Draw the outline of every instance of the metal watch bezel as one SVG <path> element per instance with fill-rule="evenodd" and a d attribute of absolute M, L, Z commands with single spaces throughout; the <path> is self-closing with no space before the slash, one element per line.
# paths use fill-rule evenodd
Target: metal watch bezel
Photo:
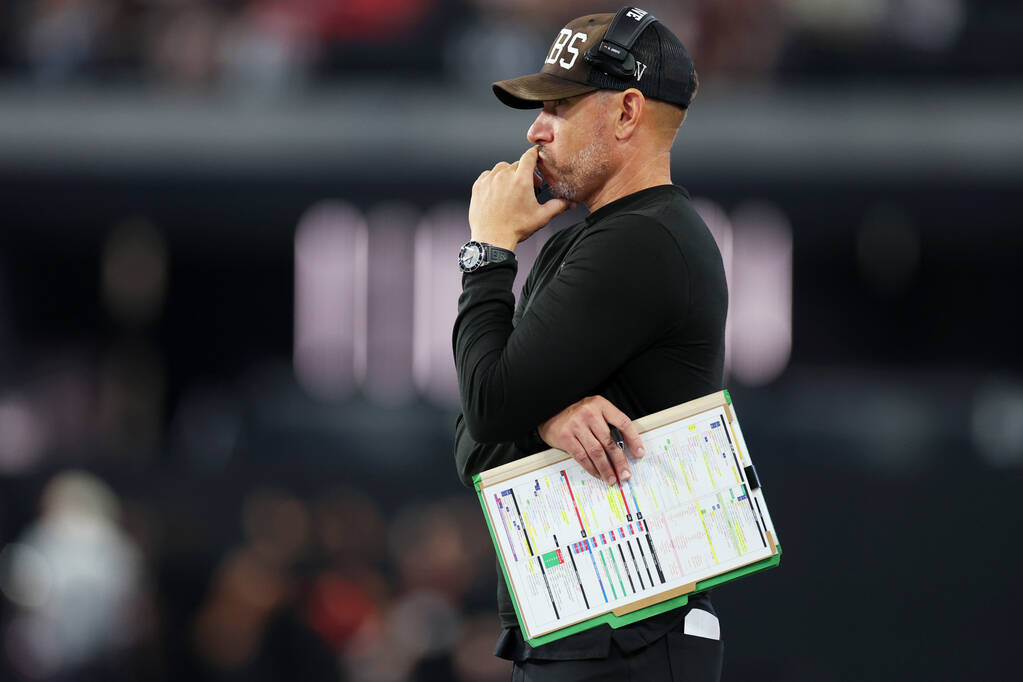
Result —
<path fill-rule="evenodd" d="M 475 240 L 470 240 L 463 245 L 460 250 L 458 260 L 459 267 L 462 272 L 472 272 L 480 268 L 487 263 L 487 250 L 484 244 Z M 465 257 L 470 246 L 476 248 L 479 254 L 479 260 L 473 266 L 466 265 L 466 261 Z"/>

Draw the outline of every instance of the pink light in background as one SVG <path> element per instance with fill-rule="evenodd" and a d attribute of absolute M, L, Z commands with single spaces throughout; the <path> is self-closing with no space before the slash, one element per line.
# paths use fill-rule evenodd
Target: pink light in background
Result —
<path fill-rule="evenodd" d="M 717 242 L 722 258 L 729 290 L 729 299 L 726 329 L 725 384 L 731 375 L 746 385 L 757 386 L 768 383 L 778 377 L 787 365 L 791 350 L 792 336 L 792 234 L 789 222 L 779 209 L 766 203 L 752 202 L 741 205 L 730 217 L 718 203 L 698 197 L 693 203 Z"/>
<path fill-rule="evenodd" d="M 464 202 L 436 205 L 420 219 L 415 208 L 401 204 L 384 204 L 371 209 L 368 220 L 355 208 L 342 202 L 327 201 L 312 206 L 300 221 L 295 240 L 295 329 L 294 368 L 300 384 L 314 396 L 338 399 L 359 386 L 376 403 L 395 406 L 405 403 L 417 392 L 436 404 L 451 407 L 458 406 L 458 391 L 451 350 L 451 336 L 462 278 L 456 263 L 457 250 L 469 236 Z M 726 331 L 725 371 L 747 385 L 768 384 L 784 370 L 791 352 L 792 260 L 791 229 L 786 218 L 771 205 L 752 203 L 740 207 L 731 218 L 720 205 L 704 198 L 693 202 L 719 245 L 729 286 L 729 310 Z M 520 264 L 515 289 L 518 296 L 528 270 L 553 228 L 520 244 L 515 251 Z"/>
<path fill-rule="evenodd" d="M 437 405 L 458 406 L 459 398 L 451 342 L 451 336 L 457 309 L 457 302 L 461 289 L 461 274 L 457 266 L 458 249 L 468 239 L 467 206 L 463 203 L 447 203 L 431 209 L 417 228 L 415 236 L 415 275 L 413 347 L 413 377 L 418 390 Z"/>
<path fill-rule="evenodd" d="M 694 207 L 707 225 L 720 250 L 728 286 L 729 298 L 725 334 L 725 352 L 724 373 L 726 381 L 731 372 L 733 348 L 733 333 L 734 325 L 733 321 L 734 303 L 736 295 L 733 271 L 733 230 L 731 221 L 722 207 L 715 202 L 705 198 L 694 198 L 693 203 Z"/>
<path fill-rule="evenodd" d="M 46 446 L 46 427 L 28 400 L 22 396 L 14 394 L 0 396 L 0 475 L 16 475 L 28 472 L 40 462 Z"/>
<path fill-rule="evenodd" d="M 789 221 L 779 209 L 768 203 L 750 202 L 742 205 L 733 212 L 734 240 L 734 285 L 733 355 L 732 371 L 739 380 L 750 386 L 764 385 L 776 379 L 787 367 L 792 345 L 792 231 Z"/>
<path fill-rule="evenodd" d="M 366 312 L 365 362 L 356 364 L 356 379 L 371 399 L 383 405 L 397 406 L 411 399 L 414 393 L 412 378 L 414 296 L 414 269 L 410 253 L 414 244 L 415 227 L 420 217 L 416 208 L 402 204 L 385 204 L 373 208 L 368 215 L 369 232 L 368 253 L 369 268 Z"/>
<path fill-rule="evenodd" d="M 295 289 L 294 368 L 299 383 L 312 394 L 324 398 L 341 398 L 352 390 L 357 360 L 365 367 L 367 246 L 367 225 L 357 209 L 343 202 L 325 201 L 310 207 L 300 220 L 295 237 Z"/>

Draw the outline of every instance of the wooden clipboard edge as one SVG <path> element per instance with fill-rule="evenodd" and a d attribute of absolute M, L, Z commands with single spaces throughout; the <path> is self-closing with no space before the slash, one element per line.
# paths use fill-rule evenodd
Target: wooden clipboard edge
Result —
<path fill-rule="evenodd" d="M 617 617 L 612 611 L 533 637 L 528 637 L 523 629 L 524 640 L 534 648 L 605 623 L 612 628 L 618 628 L 661 613 L 685 606 L 691 594 L 701 592 L 738 578 L 775 567 L 780 564 L 781 546 L 772 544 L 774 554 L 742 566 L 737 567 L 719 575 L 704 579 L 696 583 L 694 591 L 665 599 Z"/>
<path fill-rule="evenodd" d="M 690 583 L 654 595 L 611 611 L 614 616 L 621 617 L 628 614 L 661 602 L 694 592 L 696 589 L 696 583 Z"/>
<path fill-rule="evenodd" d="M 776 545 L 772 533 L 767 530 L 766 535 L 770 551 L 769 555 L 732 568 L 720 574 L 707 577 L 699 581 L 680 586 L 655 594 L 633 603 L 597 615 L 592 617 L 564 625 L 556 630 L 541 634 L 534 638 L 526 637 L 531 646 L 537 646 L 536 642 L 551 641 L 605 622 L 614 629 L 654 614 L 654 610 L 633 618 L 627 618 L 636 612 L 654 607 L 660 612 L 686 605 L 690 594 L 753 572 L 777 566 L 780 560 L 780 547 Z M 527 632 L 523 626 L 523 633 Z"/>
<path fill-rule="evenodd" d="M 730 397 L 726 391 L 722 390 L 640 418 L 634 421 L 638 431 L 643 433 L 692 416 L 722 405 L 729 411 Z M 479 474 L 479 482 L 482 487 L 487 487 L 566 459 L 572 459 L 571 455 L 560 449 L 552 448 L 486 471 Z M 731 411 L 728 418 L 731 422 Z"/>
<path fill-rule="evenodd" d="M 615 616 L 620 617 L 630 613 L 657 603 L 696 591 L 698 583 L 693 582 L 659 593 L 612 611 Z M 776 556 L 778 551 L 771 532 L 767 530 L 766 535 L 770 551 L 770 556 L 752 560 L 748 563 L 737 566 L 720 575 L 726 575 L 731 572 Z M 710 576 L 699 582 L 713 579 L 720 576 Z"/>
<path fill-rule="evenodd" d="M 571 455 L 560 449 L 553 448 L 494 468 L 479 474 L 481 487 L 488 487 L 543 467 L 568 459 L 572 459 Z"/>
<path fill-rule="evenodd" d="M 653 611 L 634 618 L 626 618 L 641 610 L 659 607 L 657 611 L 661 612 L 685 605 L 689 595 L 695 592 L 746 574 L 775 566 L 779 563 L 780 548 L 776 545 L 771 532 L 767 531 L 766 535 L 771 555 L 741 564 L 719 574 L 710 576 L 694 583 L 690 583 L 660 592 L 633 603 L 584 619 L 567 624 L 555 630 L 527 639 L 533 647 L 533 641 L 549 637 L 556 634 L 560 638 L 568 635 L 567 630 L 576 628 L 585 623 L 587 628 L 603 622 L 614 628 L 620 627 L 650 615 L 655 615 Z"/>
<path fill-rule="evenodd" d="M 524 628 L 522 631 L 524 640 L 534 647 L 538 646 L 605 624 L 612 628 L 618 628 L 660 613 L 684 606 L 688 601 L 688 593 L 656 602 L 621 616 L 617 616 L 610 610 L 603 613 L 576 621 L 553 630 L 530 637 Z"/>

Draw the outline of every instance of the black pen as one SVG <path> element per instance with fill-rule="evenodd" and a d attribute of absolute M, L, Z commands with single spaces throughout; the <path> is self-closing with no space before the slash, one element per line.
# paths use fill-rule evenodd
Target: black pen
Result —
<path fill-rule="evenodd" d="M 610 426 L 610 430 L 612 437 L 620 449 L 624 452 L 625 449 L 623 437 L 620 431 L 614 425 Z"/>

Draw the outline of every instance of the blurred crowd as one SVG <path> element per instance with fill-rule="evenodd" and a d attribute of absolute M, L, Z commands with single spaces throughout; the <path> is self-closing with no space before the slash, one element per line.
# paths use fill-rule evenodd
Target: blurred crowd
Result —
<path fill-rule="evenodd" d="M 166 236 L 143 218 L 129 218 L 113 226 L 102 246 L 98 271 L 68 272 L 105 320 L 86 337 L 18 330 L 0 313 L 0 679 L 49 681 L 192 680 L 347 680 L 373 682 L 506 679 L 508 665 L 491 655 L 499 630 L 495 611 L 493 550 L 474 497 L 457 484 L 450 444 L 454 420 L 444 410 L 413 404 L 405 413 L 352 401 L 327 404 L 303 394 L 290 370 L 265 359 L 235 376 L 195 380 L 196 368 L 175 372 L 159 328 L 168 306 L 170 252 Z M 361 467 L 376 447 L 389 451 L 395 463 Z M 315 425 L 293 422 L 293 413 L 321 410 Z M 41 296 L 33 317 L 65 317 L 47 310 Z M 377 436 L 374 425 L 384 419 L 391 437 Z M 331 438 L 317 441 L 316 429 L 332 428 Z M 407 473 L 409 462 L 429 469 Z M 345 431 L 343 414 L 356 423 Z"/>
<path fill-rule="evenodd" d="M 540 0 L 8 0 L 0 4 L 0 74 L 37 84 L 122 83 L 166 89 L 220 89 L 262 93 L 293 92 L 314 83 L 371 79 L 382 74 L 405 74 L 473 84 L 537 68 L 556 28 L 574 16 L 596 11 L 614 11 L 615 5 L 578 0 L 553 3 Z M 840 76 L 945 78 L 1017 74 L 1020 66 L 1013 38 L 1023 26 L 1023 11 L 1011 0 L 902 0 L 651 0 L 643 5 L 674 30 L 691 50 L 704 82 L 776 80 Z"/>
<path fill-rule="evenodd" d="M 498 629 L 492 606 L 492 554 L 471 495 L 409 504 L 386 514 L 378 502 L 356 489 L 336 488 L 302 496 L 284 486 L 254 486 L 240 498 L 235 517 L 202 518 L 209 505 L 193 499 L 194 509 L 160 510 L 158 500 L 131 495 L 123 500 L 95 474 L 68 469 L 53 476 L 41 489 L 37 511 L 18 536 L 0 549 L 0 645 L 0 678 L 28 680 L 288 680 L 505 680 L 508 666 L 491 655 Z M 212 541 L 223 522 L 238 528 L 229 541 Z"/>

